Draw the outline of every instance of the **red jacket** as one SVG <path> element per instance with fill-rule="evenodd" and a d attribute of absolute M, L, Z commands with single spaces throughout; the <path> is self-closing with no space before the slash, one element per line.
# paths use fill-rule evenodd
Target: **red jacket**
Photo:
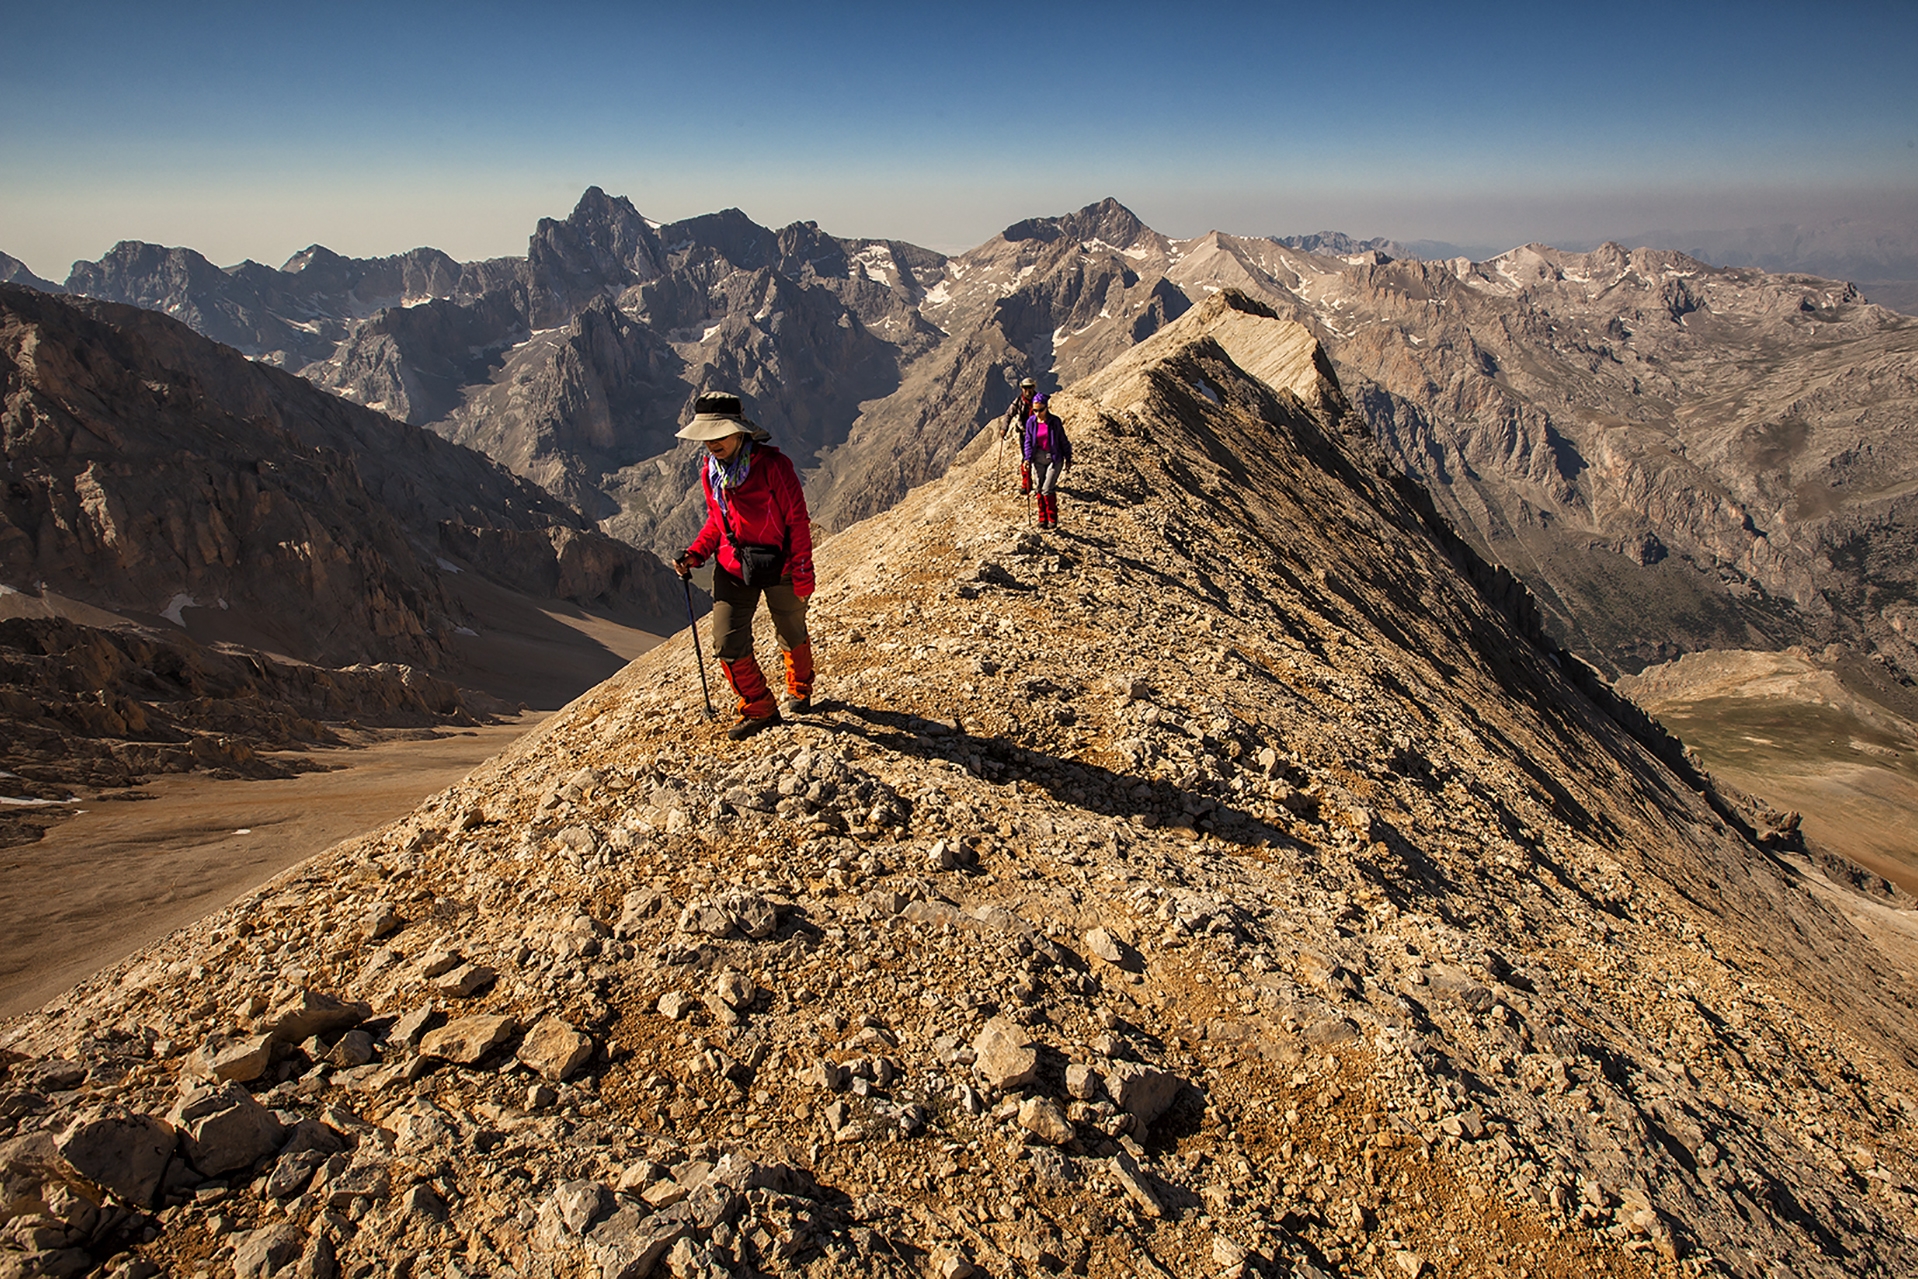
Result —
<path fill-rule="evenodd" d="M 801 484 L 789 459 L 773 445 L 755 444 L 746 480 L 728 493 L 727 509 L 732 535 L 738 542 L 789 547 L 785 573 L 791 578 L 795 594 L 805 599 L 815 590 L 809 516 Z M 701 474 L 708 514 L 704 526 L 687 550 L 696 566 L 717 552 L 719 565 L 736 577 L 743 575 L 736 554 L 723 534 L 720 510 L 702 459 Z"/>

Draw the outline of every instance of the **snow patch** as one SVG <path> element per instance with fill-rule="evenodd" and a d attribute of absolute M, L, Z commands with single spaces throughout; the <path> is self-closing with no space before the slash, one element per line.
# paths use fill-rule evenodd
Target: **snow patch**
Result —
<path fill-rule="evenodd" d="M 443 557 L 436 557 L 437 565 L 440 569 L 448 573 L 457 574 L 464 571 L 457 565 Z"/>
<path fill-rule="evenodd" d="M 705 329 L 699 341 L 704 342 L 710 340 L 721 331 L 723 324 L 716 324 Z"/>
<path fill-rule="evenodd" d="M 23 797 L 0 796 L 0 805 L 19 806 L 43 806 L 56 805 L 67 801 L 61 801 Z"/>
<path fill-rule="evenodd" d="M 867 247 L 854 256 L 853 260 L 868 279 L 884 285 L 891 285 L 899 272 L 889 247 L 883 244 L 876 244 Z"/>
<path fill-rule="evenodd" d="M 455 628 L 455 634 L 466 636 L 476 637 L 479 633 L 475 630 L 465 626 L 460 626 Z"/>
<path fill-rule="evenodd" d="M 1203 380 L 1193 380 L 1190 384 L 1194 389 L 1216 406 L 1222 404 L 1222 399 L 1217 390 Z"/>
<path fill-rule="evenodd" d="M 167 620 L 184 629 L 182 613 L 185 608 L 192 607 L 197 608 L 202 606 L 191 594 L 180 593 L 175 595 L 160 615 Z"/>

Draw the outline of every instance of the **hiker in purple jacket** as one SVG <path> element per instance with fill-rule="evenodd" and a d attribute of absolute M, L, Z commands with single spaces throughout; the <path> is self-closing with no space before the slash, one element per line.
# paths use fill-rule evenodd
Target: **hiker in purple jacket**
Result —
<path fill-rule="evenodd" d="M 1049 396 L 1040 393 L 1033 399 L 1033 413 L 1026 419 L 1022 439 L 1022 451 L 1025 461 L 1031 466 L 1038 494 L 1040 528 L 1056 528 L 1058 523 L 1056 489 L 1061 472 L 1071 463 L 1071 447 L 1063 422 L 1049 407 Z"/>

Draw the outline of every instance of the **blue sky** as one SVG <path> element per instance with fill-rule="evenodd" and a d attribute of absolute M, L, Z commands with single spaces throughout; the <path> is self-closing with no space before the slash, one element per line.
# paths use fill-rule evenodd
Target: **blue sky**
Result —
<path fill-rule="evenodd" d="M 0 0 L 7 50 L 0 104 L 0 247 L 52 279 L 124 238 L 194 246 L 224 265 L 248 256 L 275 265 L 310 242 L 365 256 L 431 244 L 464 258 L 520 253 L 538 216 L 564 216 L 586 185 L 600 185 L 663 221 L 735 205 L 769 226 L 806 217 L 839 235 L 885 235 L 951 251 L 975 245 L 1021 217 L 1059 213 L 1112 194 L 1166 234 L 1346 232 L 1493 246 L 1847 216 L 1918 221 L 1918 3 L 1682 4 L 1194 4 L 809 4 L 175 4 Z"/>

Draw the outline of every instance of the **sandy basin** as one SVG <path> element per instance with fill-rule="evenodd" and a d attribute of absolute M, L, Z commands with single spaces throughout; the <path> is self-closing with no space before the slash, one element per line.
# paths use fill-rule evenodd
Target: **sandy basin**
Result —
<path fill-rule="evenodd" d="M 201 775 L 167 775 L 138 788 L 145 799 L 86 802 L 37 842 L 0 850 L 0 1018 L 44 1004 L 81 978 L 241 896 L 279 871 L 348 838 L 405 814 L 537 725 L 551 712 L 528 712 L 511 721 L 476 729 L 393 735 L 362 748 L 302 752 L 336 768 L 278 780 L 226 782 Z"/>

